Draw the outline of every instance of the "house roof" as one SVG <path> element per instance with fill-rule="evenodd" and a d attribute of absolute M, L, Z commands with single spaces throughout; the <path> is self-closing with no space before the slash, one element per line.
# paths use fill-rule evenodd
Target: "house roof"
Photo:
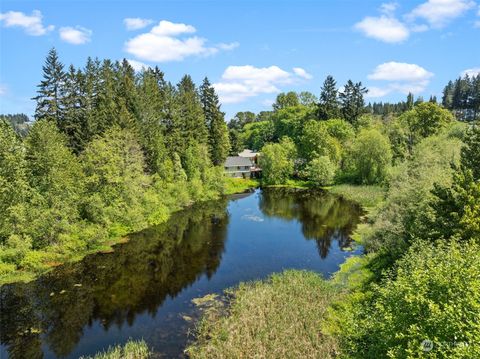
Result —
<path fill-rule="evenodd" d="M 231 157 L 227 157 L 227 158 L 224 165 L 226 167 L 245 166 L 249 166 L 249 168 L 252 164 L 250 160 L 248 158 L 239 156 L 229 156 Z"/>
<path fill-rule="evenodd" d="M 249 158 L 255 157 L 259 154 L 256 152 L 254 152 L 248 149 L 244 149 L 241 153 L 238 154 L 239 156 Z"/>

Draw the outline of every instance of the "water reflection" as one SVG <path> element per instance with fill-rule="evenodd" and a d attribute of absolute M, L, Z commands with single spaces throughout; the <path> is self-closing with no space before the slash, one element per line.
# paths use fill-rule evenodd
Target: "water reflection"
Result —
<path fill-rule="evenodd" d="M 308 264 L 301 261 L 316 252 L 309 243 L 313 240 L 321 258 L 330 257 L 322 261 L 333 272 L 346 257 L 338 254 L 340 248 L 350 245 L 349 235 L 358 222 L 361 211 L 358 206 L 328 194 L 320 192 L 273 189 L 259 192 L 252 196 L 237 196 L 234 201 L 220 200 L 198 205 L 176 214 L 166 223 L 130 236 L 130 242 L 116 247 L 114 253 L 90 256 L 78 263 L 63 266 L 29 284 L 6 285 L 1 288 L 0 352 L 14 358 L 73 357 L 80 352 L 91 353 L 119 341 L 117 333 L 123 330 L 135 338 L 143 336 L 137 327 L 147 327 L 147 332 L 163 331 L 148 344 L 170 356 L 179 356 L 186 341 L 186 328 L 179 318 L 193 295 L 201 292 L 218 291 L 239 281 L 260 278 L 286 267 L 303 268 L 324 271 L 312 259 Z M 100 325 L 104 342 L 92 344 L 97 334 L 92 328 Z M 144 314 L 162 318 L 144 323 Z M 169 314 L 177 319 L 168 323 L 164 320 Z M 165 303 L 175 303 L 166 310 Z M 329 256 L 334 249 L 337 255 Z"/>
<path fill-rule="evenodd" d="M 130 242 L 116 248 L 114 253 L 87 257 L 84 261 L 73 265 L 64 266 L 32 283 L 2 286 L 1 291 L 1 343 L 7 346 L 10 358 L 42 358 L 42 340 L 57 357 L 65 357 L 72 351 L 82 336 L 84 327 L 99 319 L 106 330 L 112 326 L 132 325 L 137 314 L 146 311 L 154 315 L 167 296 L 174 297 L 185 287 L 196 281 L 204 272 L 208 277 L 214 274 L 221 260 L 229 217 L 226 210 L 227 200 L 221 200 L 206 204 L 175 214 L 168 223 L 147 230 L 131 236 Z"/>
<path fill-rule="evenodd" d="M 342 248 L 349 247 L 351 242 L 350 235 L 358 223 L 362 212 L 361 208 L 342 198 L 337 197 L 325 192 L 312 190 L 308 191 L 295 189 L 281 188 L 264 190 L 260 199 L 259 207 L 266 216 L 273 217 L 279 217 L 289 221 L 300 221 L 302 228 L 302 232 L 305 238 L 316 242 L 319 254 L 321 258 L 327 258 L 332 241 L 337 240 Z"/>

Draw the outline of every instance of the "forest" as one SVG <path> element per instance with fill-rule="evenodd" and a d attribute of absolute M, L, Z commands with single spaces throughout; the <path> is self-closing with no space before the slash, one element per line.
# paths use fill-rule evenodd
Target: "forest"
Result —
<path fill-rule="evenodd" d="M 120 63 L 108 60 L 88 59 L 84 69 L 77 69 L 70 65 L 67 70 L 59 59 L 56 50 L 52 49 L 47 56 L 43 70 L 43 78 L 37 88 L 35 120 L 25 132 L 25 116 L 1 116 L 0 126 L 0 276 L 15 278 L 42 272 L 65 261 L 73 260 L 89 252 L 105 249 L 117 239 L 124 235 L 163 221 L 173 212 L 194 202 L 217 198 L 223 191 L 223 170 L 216 165 L 223 163 L 229 149 L 228 132 L 216 93 L 206 77 L 198 89 L 189 75 L 184 76 L 176 86 L 166 82 L 159 68 L 149 69 L 137 74 L 126 60 Z"/>
<path fill-rule="evenodd" d="M 480 255 L 480 128 L 477 123 L 480 111 L 480 76 L 459 78 L 445 87 L 441 103 L 433 96 L 427 101 L 409 94 L 406 100 L 395 104 L 365 102 L 366 89 L 361 82 L 348 81 L 341 91 L 332 75 L 325 79 L 318 98 L 309 92 L 279 93 L 271 111 L 238 113 L 227 124 L 214 88 L 207 78 L 198 88 L 187 74 L 175 85 L 165 81 L 163 73 L 157 67 L 135 72 L 127 61 L 88 59 L 84 68 L 63 67 L 54 48 L 48 54 L 37 91 L 35 121 L 28 124 L 24 116 L 1 116 L 0 120 L 0 212 L 0 275 L 4 281 L 26 279 L 67 261 L 76 260 L 88 253 L 104 250 L 124 235 L 165 221 L 174 212 L 192 203 L 221 197 L 229 186 L 222 175 L 224 158 L 247 148 L 260 152 L 261 186 L 319 187 L 359 199 L 369 212 L 353 235 L 366 254 L 349 259 L 329 281 L 314 273 L 288 271 L 263 281 L 242 285 L 232 294 L 230 315 L 202 321 L 196 340 L 187 350 L 190 356 L 200 358 L 249 357 L 258 353 L 280 357 L 279 348 L 291 348 L 290 355 L 356 358 L 425 357 L 424 340 L 434 343 L 432 358 L 480 358 Z M 287 323 L 299 323 L 298 332 L 293 336 Z M 252 320 L 254 315 L 265 315 L 266 321 Z"/>

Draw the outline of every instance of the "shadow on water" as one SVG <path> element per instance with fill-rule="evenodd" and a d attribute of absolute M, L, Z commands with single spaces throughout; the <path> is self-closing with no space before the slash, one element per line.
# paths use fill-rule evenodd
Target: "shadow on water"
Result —
<path fill-rule="evenodd" d="M 358 222 L 361 212 L 359 207 L 336 197 L 320 192 L 273 189 L 230 200 L 225 199 L 197 205 L 174 214 L 168 222 L 130 236 L 128 243 L 116 246 L 113 253 L 88 256 L 80 262 L 62 266 L 28 284 L 19 283 L 1 287 L 0 354 L 13 358 L 62 358 L 90 354 L 127 339 L 144 337 L 155 350 L 171 357 L 180 357 L 187 340 L 186 332 L 191 325 L 180 319 L 182 313 L 189 310 L 191 297 L 210 291 L 219 291 L 225 287 L 251 278 L 236 269 L 243 264 L 255 269 L 255 258 L 242 251 L 242 245 L 247 239 L 254 243 L 261 241 L 250 234 L 241 233 L 243 228 L 249 227 L 253 233 L 264 231 L 273 235 L 285 232 L 284 223 L 291 224 L 286 231 L 294 236 L 300 224 L 303 243 L 284 240 L 290 247 L 277 246 L 279 250 L 289 251 L 301 259 L 302 251 L 312 251 L 304 239 L 315 241 L 320 258 L 327 258 L 333 242 L 338 242 L 339 249 L 350 245 L 349 235 Z M 246 222 L 240 219 L 246 210 L 257 211 L 257 217 L 262 216 L 273 221 Z M 265 277 L 278 267 L 260 267 L 250 275 L 256 278 Z M 276 251 L 267 241 L 255 251 Z M 346 259 L 344 254 L 334 261 L 335 268 Z M 305 265 L 306 269 L 322 270 Z"/>

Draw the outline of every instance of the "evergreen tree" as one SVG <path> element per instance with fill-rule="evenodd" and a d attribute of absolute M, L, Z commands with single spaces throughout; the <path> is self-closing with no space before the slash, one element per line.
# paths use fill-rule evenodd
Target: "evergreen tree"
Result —
<path fill-rule="evenodd" d="M 84 147 L 93 137 L 101 132 L 101 129 L 97 118 L 98 96 L 101 84 L 100 81 L 100 61 L 97 59 L 94 60 L 89 57 L 83 72 L 83 81 L 81 82 L 82 90 L 80 91 L 82 96 L 82 102 L 84 109 L 85 115 L 84 127 L 82 131 L 82 146 Z"/>
<path fill-rule="evenodd" d="M 208 142 L 208 132 L 203 111 L 201 102 L 194 83 L 189 75 L 185 75 L 178 85 L 178 93 L 177 97 L 178 101 L 178 115 L 179 127 L 182 138 L 182 141 L 179 152 L 182 156 L 190 145 L 194 143 L 207 144 Z"/>
<path fill-rule="evenodd" d="M 341 104 L 341 108 L 344 119 L 349 122 L 356 127 L 359 117 L 365 112 L 365 105 L 363 95 L 369 91 L 364 87 L 363 87 L 361 82 L 354 83 L 350 80 L 348 80 L 343 92 L 339 95 Z"/>
<path fill-rule="evenodd" d="M 104 60 L 99 70 L 98 77 L 99 75 L 99 84 L 98 91 L 96 94 L 96 102 L 94 122 L 94 128 L 93 135 L 103 134 L 110 127 L 118 122 L 119 116 L 119 112 L 118 99 L 116 95 L 116 76 L 113 64 L 110 60 Z"/>
<path fill-rule="evenodd" d="M 406 109 L 409 110 L 413 109 L 414 105 L 414 96 L 410 91 L 407 96 Z"/>
<path fill-rule="evenodd" d="M 64 87 L 65 77 L 64 68 L 63 64 L 59 61 L 58 55 L 56 49 L 52 48 L 48 53 L 43 70 L 43 79 L 38 86 L 37 96 L 32 99 L 37 101 L 35 116 L 36 120 L 47 119 L 52 120 L 58 123 L 62 120 L 62 105 L 61 105 Z"/>
<path fill-rule="evenodd" d="M 318 118 L 321 120 L 326 120 L 334 118 L 338 118 L 340 115 L 340 110 L 338 98 L 338 91 L 336 87 L 336 82 L 333 77 L 328 75 L 324 82 L 321 90 L 319 103 L 318 108 Z"/>
<path fill-rule="evenodd" d="M 157 67 L 155 70 L 149 69 L 142 72 L 140 76 L 140 82 L 138 91 L 139 99 L 139 111 L 141 131 L 141 141 L 146 157 L 147 167 L 151 173 L 157 173 L 165 179 L 170 178 L 172 174 L 166 168 L 165 163 L 169 160 L 164 135 L 166 131 L 165 124 L 165 118 L 167 114 L 166 107 L 166 84 L 163 78 L 163 74 Z"/>
<path fill-rule="evenodd" d="M 224 162 L 229 152 L 230 147 L 228 130 L 224 118 L 224 113 L 220 111 L 220 106 L 217 94 L 207 78 L 205 78 L 201 87 L 200 88 L 200 96 L 204 115 L 209 134 L 208 139 L 210 157 L 214 165 L 219 165 Z"/>
<path fill-rule="evenodd" d="M 476 126 L 469 130 L 466 138 L 465 145 L 462 149 L 459 167 L 453 166 L 454 171 L 452 187 L 441 186 L 437 184 L 432 192 L 434 197 L 430 204 L 432 212 L 425 220 L 427 223 L 424 230 L 426 238 L 437 239 L 455 237 L 467 240 L 471 238 L 480 238 L 480 128 Z"/>
<path fill-rule="evenodd" d="M 58 124 L 59 130 L 65 134 L 68 138 L 70 147 L 75 153 L 79 153 L 83 149 L 84 143 L 84 136 L 86 117 L 86 110 L 84 102 L 84 95 L 82 92 L 84 88 L 83 84 L 84 80 L 84 75 L 80 70 L 76 70 L 71 64 L 65 78 L 64 95 L 61 102 L 64 113 L 62 120 Z"/>
<path fill-rule="evenodd" d="M 442 103 L 443 106 L 448 109 L 451 109 L 453 104 L 453 92 L 454 86 L 452 81 L 450 80 L 443 90 Z"/>

